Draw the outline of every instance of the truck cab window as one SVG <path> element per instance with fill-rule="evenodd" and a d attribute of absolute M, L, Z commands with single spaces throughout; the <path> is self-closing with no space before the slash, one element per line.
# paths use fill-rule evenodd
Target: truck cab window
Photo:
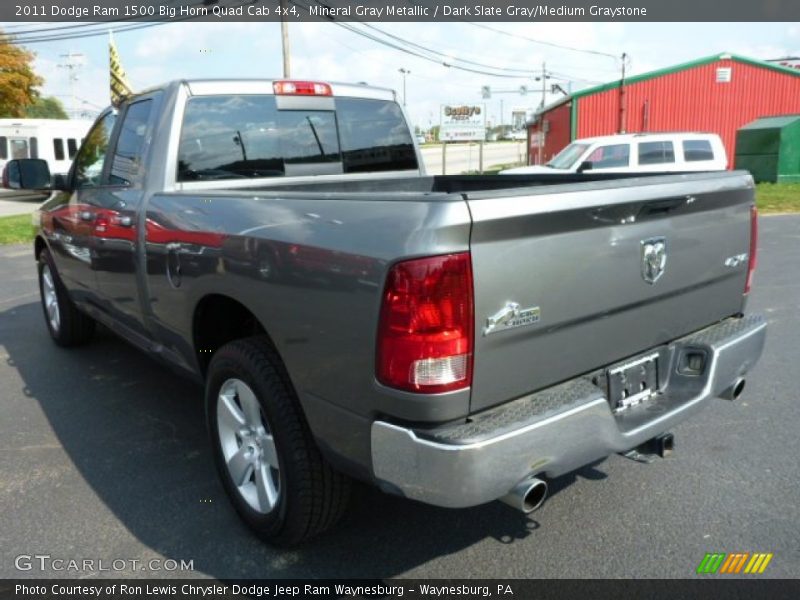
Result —
<path fill-rule="evenodd" d="M 144 100 L 130 105 L 125 114 L 112 160 L 109 184 L 114 185 L 129 185 L 139 178 L 146 138 L 147 129 L 153 102 L 152 100 Z"/>
<path fill-rule="evenodd" d="M 4 160 L 8 158 L 8 138 L 5 136 L 0 136 L 0 159 Z"/>
<path fill-rule="evenodd" d="M 70 138 L 67 141 L 67 146 L 68 156 L 70 160 L 74 159 L 74 158 L 77 153 L 78 149 L 78 145 L 76 139 Z"/>
<path fill-rule="evenodd" d="M 336 106 L 344 163 L 345 173 L 399 170 L 418 170 L 417 158 L 409 128 L 398 104 L 390 101 L 358 98 L 336 98 Z"/>
<path fill-rule="evenodd" d="M 274 96 L 264 95 L 195 97 L 188 101 L 179 146 L 178 181 L 202 181 L 224 179 L 284 176 L 288 172 L 298 173 L 302 164 L 302 174 L 315 174 L 314 165 L 320 165 L 320 171 L 341 162 L 335 115 L 332 111 L 306 110 L 278 110 Z"/>
<path fill-rule="evenodd" d="M 117 116 L 113 113 L 108 113 L 97 122 L 86 136 L 85 141 L 77 156 L 75 166 L 75 188 L 93 187 L 103 184 L 101 180 L 103 168 L 111 134 Z"/>
<path fill-rule="evenodd" d="M 242 95 L 197 97 L 188 100 L 181 134 L 178 159 L 178 181 L 202 181 L 222 179 L 400 170 L 417 170 L 418 164 L 412 136 L 400 107 L 392 101 L 342 97 L 335 99 L 335 110 L 278 110 L 275 96 Z"/>

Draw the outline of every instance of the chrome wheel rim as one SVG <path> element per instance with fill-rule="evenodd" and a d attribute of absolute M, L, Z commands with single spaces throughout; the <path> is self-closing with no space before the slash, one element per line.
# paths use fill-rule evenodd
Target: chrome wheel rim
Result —
<path fill-rule="evenodd" d="M 42 271 L 42 297 L 50 326 L 54 332 L 58 332 L 60 327 L 60 314 L 54 280 L 50 269 L 48 265 L 44 265 Z"/>
<path fill-rule="evenodd" d="M 232 378 L 225 381 L 220 388 L 217 404 L 217 430 L 225 464 L 232 481 L 241 497 L 254 510 L 263 514 L 270 513 L 277 505 L 280 495 L 280 468 L 274 438 L 256 395 L 246 383 L 239 379 Z"/>
<path fill-rule="evenodd" d="M 259 273 L 261 277 L 265 279 L 269 279 L 272 275 L 273 271 L 272 264 L 270 258 L 265 257 L 260 261 L 259 268 Z"/>

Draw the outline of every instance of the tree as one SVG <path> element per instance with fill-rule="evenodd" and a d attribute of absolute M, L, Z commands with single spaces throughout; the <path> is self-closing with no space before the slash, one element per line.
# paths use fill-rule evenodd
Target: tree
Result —
<path fill-rule="evenodd" d="M 48 97 L 39 97 L 32 105 L 28 106 L 25 112 L 25 116 L 29 118 L 56 119 L 69 119 L 61 101 L 55 97 L 51 96 Z"/>
<path fill-rule="evenodd" d="M 38 97 L 37 87 L 43 83 L 43 79 L 32 71 L 33 53 L 22 48 L 13 43 L 13 38 L 0 31 L 0 117 L 21 117 L 25 115 L 27 108 L 35 102 Z"/>

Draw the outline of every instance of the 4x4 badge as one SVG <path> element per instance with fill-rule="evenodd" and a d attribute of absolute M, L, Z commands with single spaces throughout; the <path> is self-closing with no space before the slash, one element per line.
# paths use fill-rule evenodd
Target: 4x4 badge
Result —
<path fill-rule="evenodd" d="M 667 243 L 665 237 L 655 237 L 641 241 L 641 273 L 644 280 L 650 284 L 654 284 L 663 274 L 665 270 L 667 259 Z"/>

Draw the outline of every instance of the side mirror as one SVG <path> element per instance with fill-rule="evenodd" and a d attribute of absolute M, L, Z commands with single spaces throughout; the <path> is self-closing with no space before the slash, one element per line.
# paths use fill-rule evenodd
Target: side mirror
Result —
<path fill-rule="evenodd" d="M 51 176 L 48 164 L 45 160 L 39 159 L 16 159 L 7 162 L 3 172 L 3 187 L 10 189 L 25 190 L 36 190 L 38 191 L 51 189 Z"/>
<path fill-rule="evenodd" d="M 588 170 L 592 170 L 594 164 L 590 161 L 583 161 L 578 168 L 577 172 L 579 173 L 583 173 L 583 172 Z"/>

